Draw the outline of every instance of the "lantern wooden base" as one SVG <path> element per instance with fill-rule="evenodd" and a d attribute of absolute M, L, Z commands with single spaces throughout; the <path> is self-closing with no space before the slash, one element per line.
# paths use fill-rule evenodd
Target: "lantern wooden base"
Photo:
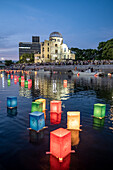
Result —
<path fill-rule="evenodd" d="M 71 130 L 82 131 L 82 129 L 78 128 L 80 129 L 71 129 L 67 128 L 67 130 Z M 82 126 L 81 124 L 80 127 Z"/>
<path fill-rule="evenodd" d="M 41 129 L 37 131 L 31 128 L 27 128 L 27 130 L 31 130 L 37 132 L 38 133 L 43 130 L 49 127 L 47 126 L 46 126 Z"/>
<path fill-rule="evenodd" d="M 107 116 L 101 117 L 97 117 L 93 115 L 92 116 L 93 118 L 104 119 L 102 118 L 107 118 Z"/>
<path fill-rule="evenodd" d="M 63 158 L 55 157 L 58 159 L 60 161 L 58 162 L 63 162 Z M 56 156 L 52 155 L 52 153 L 50 152 L 46 152 L 47 155 L 50 154 L 54 157 Z M 71 153 L 75 153 L 75 150 L 71 150 L 70 154 Z M 68 153 L 68 155 L 69 155 L 69 154 Z M 65 158 L 64 157 L 64 159 L 65 159 Z"/>
<path fill-rule="evenodd" d="M 13 109 L 18 107 L 16 106 L 14 107 L 6 107 L 9 109 Z"/>

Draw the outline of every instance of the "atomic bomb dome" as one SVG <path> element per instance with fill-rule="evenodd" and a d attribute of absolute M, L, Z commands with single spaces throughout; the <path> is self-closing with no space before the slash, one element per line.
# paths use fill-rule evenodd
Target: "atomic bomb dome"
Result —
<path fill-rule="evenodd" d="M 56 37 L 63 38 L 61 33 L 57 32 L 52 32 L 49 37 L 49 38 Z"/>

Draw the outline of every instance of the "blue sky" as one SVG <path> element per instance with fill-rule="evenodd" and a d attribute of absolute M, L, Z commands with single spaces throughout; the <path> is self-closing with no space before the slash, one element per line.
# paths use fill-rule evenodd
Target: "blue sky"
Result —
<path fill-rule="evenodd" d="M 97 48 L 99 42 L 107 40 L 113 38 L 113 0 L 55 0 L 57 1 L 49 0 L 5 0 L 0 2 L 0 61 L 2 57 L 6 59 L 18 60 L 19 58 L 18 46 L 19 42 L 32 42 L 32 35 L 39 35 L 41 41 L 48 39 L 51 32 L 56 31 L 60 32 L 63 35 L 64 41 L 70 48 L 75 47 L 83 49 L 92 48 Z"/>

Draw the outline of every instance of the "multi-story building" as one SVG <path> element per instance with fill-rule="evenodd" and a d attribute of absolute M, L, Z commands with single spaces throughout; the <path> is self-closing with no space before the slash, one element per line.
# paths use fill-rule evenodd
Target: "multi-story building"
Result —
<path fill-rule="evenodd" d="M 20 42 L 19 45 L 19 59 L 20 61 L 20 57 L 25 53 L 30 54 L 34 53 L 32 54 L 38 53 L 36 54 L 40 53 L 39 54 L 41 53 L 41 48 L 40 37 L 38 36 L 32 36 L 32 42 Z"/>
<path fill-rule="evenodd" d="M 41 43 L 41 53 L 39 54 L 35 54 L 34 57 L 34 61 L 35 63 L 40 62 L 47 62 L 62 61 L 71 60 L 75 60 L 75 54 L 72 54 L 67 45 L 65 44 L 63 44 L 63 39 L 62 35 L 58 32 L 52 32 L 49 37 L 49 40 L 45 40 L 45 41 Z"/>

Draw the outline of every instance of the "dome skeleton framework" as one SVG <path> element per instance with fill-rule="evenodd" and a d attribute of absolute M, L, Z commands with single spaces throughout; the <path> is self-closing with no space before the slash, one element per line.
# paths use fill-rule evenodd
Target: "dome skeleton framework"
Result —
<path fill-rule="evenodd" d="M 58 37 L 63 38 L 61 33 L 57 32 L 52 32 L 49 37 L 49 38 L 54 37 Z"/>

